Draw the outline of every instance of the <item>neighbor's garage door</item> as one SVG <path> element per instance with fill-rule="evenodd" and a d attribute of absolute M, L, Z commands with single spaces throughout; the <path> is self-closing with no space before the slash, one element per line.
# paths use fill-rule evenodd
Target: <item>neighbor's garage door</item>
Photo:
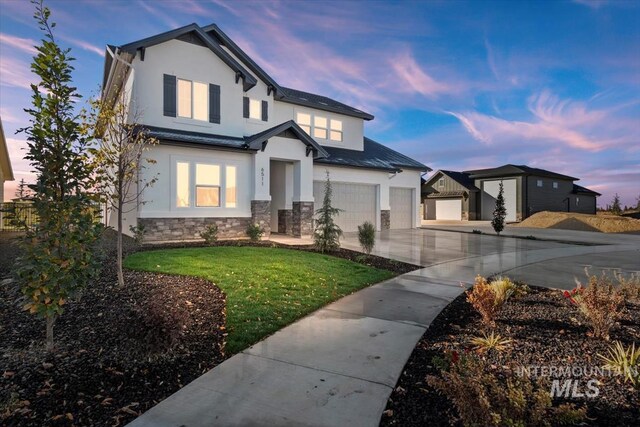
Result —
<path fill-rule="evenodd" d="M 436 217 L 437 220 L 456 220 L 460 221 L 462 218 L 462 203 L 461 199 L 444 199 L 435 201 Z"/>
<path fill-rule="evenodd" d="M 493 217 L 493 212 L 495 208 L 496 199 L 499 192 L 499 186 L 500 180 L 483 181 L 482 204 L 482 220 L 491 220 Z M 501 181 L 503 182 L 505 205 L 507 214 L 506 217 L 506 221 L 511 222 L 516 221 L 517 191 L 517 186 L 516 179 L 506 179 Z"/>
<path fill-rule="evenodd" d="M 390 229 L 404 229 L 413 228 L 413 189 L 409 188 L 390 188 Z"/>
<path fill-rule="evenodd" d="M 344 232 L 357 231 L 357 227 L 367 220 L 376 226 L 376 186 L 351 183 L 332 182 L 332 206 L 344 210 L 336 218 L 336 222 Z M 324 195 L 325 181 L 314 181 L 314 188 L 315 210 L 322 206 Z"/>

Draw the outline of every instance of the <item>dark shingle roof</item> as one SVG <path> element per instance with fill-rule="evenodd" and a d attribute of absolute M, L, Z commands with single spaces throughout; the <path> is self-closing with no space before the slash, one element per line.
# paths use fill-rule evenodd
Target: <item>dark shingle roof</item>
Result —
<path fill-rule="evenodd" d="M 600 196 L 601 194 L 582 186 L 575 184 L 573 184 L 573 191 L 571 192 L 578 194 L 578 193 L 585 194 L 595 195 L 596 196 Z"/>
<path fill-rule="evenodd" d="M 357 167 L 372 169 L 376 169 L 396 172 L 406 168 L 424 171 L 432 170 L 425 165 L 366 137 L 364 139 L 364 150 L 360 151 L 331 147 L 323 147 L 328 154 L 328 157 L 321 159 L 316 159 L 315 163 L 327 164 L 331 165 Z"/>
<path fill-rule="evenodd" d="M 542 169 L 529 167 L 525 165 L 516 165 L 508 164 L 496 168 L 492 168 L 466 171 L 463 172 L 469 174 L 471 179 L 486 178 L 520 175 L 530 175 L 567 180 L 575 181 L 579 179 L 577 178 L 557 173 Z"/>
<path fill-rule="evenodd" d="M 463 172 L 443 170 L 439 170 L 443 173 L 464 187 L 470 190 L 475 191 L 480 191 L 474 184 L 474 180 L 470 178 L 469 174 Z"/>
<path fill-rule="evenodd" d="M 371 120 L 375 117 L 372 115 L 340 102 L 327 97 L 286 87 L 281 87 L 281 92 L 278 97 L 278 100 L 285 102 L 337 113 L 361 118 L 365 120 Z"/>
<path fill-rule="evenodd" d="M 247 146 L 244 138 L 240 138 L 234 137 L 202 133 L 149 126 L 145 126 L 148 135 L 161 141 L 179 143 L 201 145 L 215 147 L 229 148 L 246 150 Z"/>

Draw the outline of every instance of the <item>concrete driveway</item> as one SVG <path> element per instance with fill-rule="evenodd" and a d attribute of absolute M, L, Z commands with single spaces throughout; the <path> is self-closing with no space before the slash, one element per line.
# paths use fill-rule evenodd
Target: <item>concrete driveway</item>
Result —
<path fill-rule="evenodd" d="M 574 276 L 582 277 L 584 265 L 592 265 L 594 271 L 606 268 L 620 268 L 626 271 L 640 271 L 640 236 L 587 236 L 556 233 L 556 242 L 473 234 L 453 231 L 419 229 L 386 231 L 378 235 L 375 254 L 420 265 L 424 268 L 369 287 L 339 300 L 313 313 L 227 360 L 151 409 L 130 424 L 137 427 L 178 426 L 377 426 L 387 401 L 415 345 L 435 317 L 472 282 L 476 274 L 489 275 L 503 273 L 534 285 L 568 288 L 574 286 Z M 347 233 L 343 241 L 343 247 L 359 249 L 356 235 Z M 568 243 L 571 239 L 582 242 L 578 245 Z"/>

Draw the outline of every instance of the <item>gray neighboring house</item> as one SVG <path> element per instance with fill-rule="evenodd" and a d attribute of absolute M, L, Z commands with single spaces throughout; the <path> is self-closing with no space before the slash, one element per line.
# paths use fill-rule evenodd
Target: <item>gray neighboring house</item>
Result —
<path fill-rule="evenodd" d="M 422 192 L 425 209 L 424 217 L 428 220 L 491 220 L 500 182 L 503 182 L 505 202 L 507 210 L 507 221 L 512 222 L 521 221 L 537 212 L 544 211 L 576 212 L 590 214 L 596 214 L 596 198 L 601 194 L 576 184 L 577 178 L 541 169 L 529 167 L 525 165 L 513 165 L 509 164 L 500 167 L 459 172 L 443 170 L 439 170 L 423 183 Z"/>

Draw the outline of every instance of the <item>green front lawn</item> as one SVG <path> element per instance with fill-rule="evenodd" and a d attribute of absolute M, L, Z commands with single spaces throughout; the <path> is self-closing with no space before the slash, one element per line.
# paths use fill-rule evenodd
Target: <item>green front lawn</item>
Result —
<path fill-rule="evenodd" d="M 125 267 L 132 269 L 173 274 L 200 276 L 213 282 L 223 290 L 227 297 L 227 329 L 229 334 L 226 348 L 228 353 L 232 354 L 242 350 L 305 315 L 341 297 L 372 284 L 393 277 L 394 273 L 322 254 L 294 250 L 256 247 L 209 247 L 159 250 L 140 252 L 131 255 L 125 261 Z"/>

